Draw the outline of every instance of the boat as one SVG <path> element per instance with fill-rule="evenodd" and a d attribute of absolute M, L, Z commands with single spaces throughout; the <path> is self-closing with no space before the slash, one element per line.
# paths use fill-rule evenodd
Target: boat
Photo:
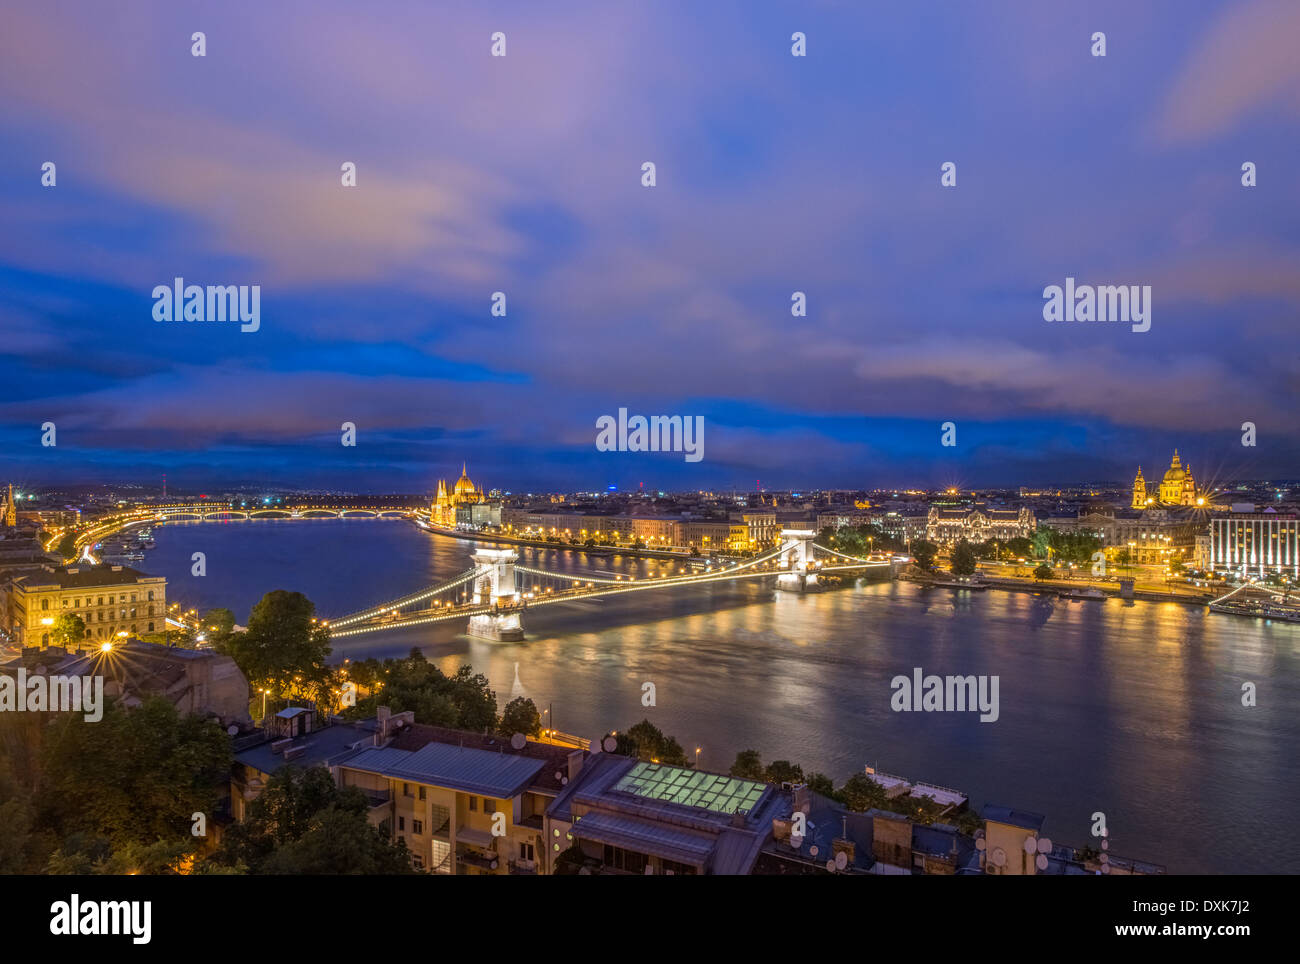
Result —
<path fill-rule="evenodd" d="M 989 586 L 981 577 L 977 576 L 967 577 L 937 578 L 928 584 L 938 587 L 978 591 L 988 590 Z"/>
<path fill-rule="evenodd" d="M 1094 600 L 1103 601 L 1110 597 L 1102 590 L 1092 587 L 1086 588 L 1074 588 L 1060 591 L 1058 595 L 1061 599 L 1082 600 Z"/>

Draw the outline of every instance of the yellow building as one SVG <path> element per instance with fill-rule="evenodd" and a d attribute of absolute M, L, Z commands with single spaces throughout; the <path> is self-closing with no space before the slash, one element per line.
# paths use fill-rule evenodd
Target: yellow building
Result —
<path fill-rule="evenodd" d="M 1197 492 L 1193 475 L 1189 465 L 1182 462 L 1176 449 L 1170 465 L 1153 495 L 1148 489 L 1140 468 L 1134 481 L 1131 508 L 1142 509 L 1159 506 L 1190 506 L 1203 505 L 1205 500 Z"/>
<path fill-rule="evenodd" d="M 87 640 L 108 641 L 123 633 L 133 636 L 164 631 L 166 627 L 166 578 L 150 576 L 126 566 L 87 565 L 64 568 L 45 566 L 39 571 L 23 573 L 10 580 L 3 616 L 6 627 L 16 640 L 26 646 L 49 646 L 51 629 L 59 614 L 71 613 L 80 617 L 85 625 Z"/>
<path fill-rule="evenodd" d="M 430 517 L 433 524 L 450 528 L 456 525 L 456 507 L 483 503 L 487 500 L 482 490 L 474 485 L 467 474 L 467 466 L 463 463 L 461 476 L 449 491 L 445 480 L 439 480 L 436 496 L 431 506 Z"/>
<path fill-rule="evenodd" d="M 356 786 L 372 798 L 370 821 L 406 843 L 416 868 L 439 874 L 551 874 L 553 857 L 543 840 L 546 810 L 561 790 L 582 768 L 585 751 L 524 740 L 521 745 L 495 735 L 475 734 L 410 723 L 409 714 L 391 715 L 381 706 L 374 746 L 361 750 L 334 764 L 340 786 Z"/>
<path fill-rule="evenodd" d="M 9 483 L 7 497 L 4 509 L 3 523 L 6 528 L 15 528 L 17 524 L 17 512 L 13 492 L 13 485 Z"/>

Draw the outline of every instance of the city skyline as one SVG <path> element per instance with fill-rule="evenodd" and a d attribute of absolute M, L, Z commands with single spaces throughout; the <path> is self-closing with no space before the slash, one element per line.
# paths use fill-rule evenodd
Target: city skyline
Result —
<path fill-rule="evenodd" d="M 937 31 L 902 9 L 860 13 L 833 3 L 806 9 L 616 11 L 581 3 L 562 11 L 497 13 L 396 4 L 389 20 L 357 25 L 344 4 L 313 4 L 313 18 L 241 4 L 195 14 L 165 8 L 131 16 L 57 8 L 17 11 L 0 45 L 0 86 L 23 94 L 0 101 L 0 211 L 11 226 L 0 245 L 0 475 L 62 482 L 170 477 L 175 485 L 227 485 L 253 475 L 269 484 L 413 491 L 465 458 L 486 478 L 544 491 L 572 485 L 694 489 L 1010 485 L 1120 478 L 1176 447 L 1191 454 L 1203 478 L 1292 478 L 1300 469 L 1295 354 L 1284 349 L 1300 297 L 1293 226 L 1296 66 L 1286 39 L 1300 12 L 1275 3 L 1211 4 L 1190 16 L 1174 2 L 1133 10 L 1114 2 L 1081 13 L 1011 3 L 994 15 L 955 8 Z M 260 285 L 260 328 L 154 321 L 151 291 L 180 277 L 199 285 Z M 1044 321 L 1044 289 L 1067 282 L 1150 286 L 1150 329 Z M 597 450 L 597 419 L 619 409 L 703 418 L 704 457 Z M 508 57 L 488 57 L 489 36 L 500 28 L 511 38 Z M 1103 28 L 1110 39 L 1105 58 L 1089 56 L 1089 36 Z M 808 57 L 790 57 L 791 31 L 807 34 Z M 191 31 L 206 30 L 207 56 L 191 57 Z M 357 447 L 338 444 L 343 422 L 357 425 Z M 58 425 L 58 447 L 41 447 L 44 422 Z M 956 423 L 956 447 L 939 445 L 943 422 Z M 641 186 L 643 162 L 657 163 L 657 186 Z M 792 292 L 806 293 L 807 316 L 791 316 Z M 342 164 L 356 164 L 356 188 L 340 186 Z M 1242 163 L 1257 165 L 1258 186 L 1242 186 Z M 57 163 L 57 186 L 41 185 L 44 162 Z M 940 186 L 944 163 L 956 164 L 956 187 Z M 1257 425 L 1257 446 L 1242 446 L 1243 423 Z M 491 313 L 496 291 L 508 296 L 505 316 Z"/>

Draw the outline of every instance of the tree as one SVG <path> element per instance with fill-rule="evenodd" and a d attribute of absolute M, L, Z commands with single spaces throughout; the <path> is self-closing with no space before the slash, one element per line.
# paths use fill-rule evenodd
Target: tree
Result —
<path fill-rule="evenodd" d="M 768 782 L 775 783 L 803 783 L 803 772 L 800 766 L 785 760 L 779 760 L 771 762 L 766 770 L 765 777 Z"/>
<path fill-rule="evenodd" d="M 222 607 L 216 607 L 205 612 L 202 618 L 202 625 L 209 641 L 216 643 L 230 636 L 234 631 L 236 624 L 234 614 L 230 609 Z"/>
<path fill-rule="evenodd" d="M 932 570 L 938 550 L 938 546 L 926 540 L 920 539 L 913 541 L 910 548 L 911 553 L 915 560 L 917 566 L 924 570 Z"/>
<path fill-rule="evenodd" d="M 276 590 L 266 594 L 253 608 L 246 633 L 231 634 L 216 647 L 233 658 L 254 689 L 268 688 L 273 694 L 315 699 L 328 704 L 329 671 L 326 664 L 330 651 L 328 626 L 315 620 L 315 605 L 301 593 Z"/>
<path fill-rule="evenodd" d="M 1053 568 L 1043 561 L 1033 571 L 1034 578 L 1041 581 L 1052 578 L 1054 574 Z"/>
<path fill-rule="evenodd" d="M 976 572 L 976 557 L 975 550 L 967 540 L 963 539 L 957 543 L 951 555 L 950 570 L 954 575 L 963 576 L 970 576 Z"/>
<path fill-rule="evenodd" d="M 739 778 L 755 780 L 766 780 L 765 771 L 759 753 L 751 748 L 739 752 L 729 771 L 731 776 Z"/>
<path fill-rule="evenodd" d="M 1017 537 L 1007 541 L 1006 545 L 1006 549 L 1013 557 L 1020 558 L 1027 558 L 1033 553 L 1034 547 L 1034 543 L 1031 539 L 1024 537 Z"/>
<path fill-rule="evenodd" d="M 806 779 L 806 783 L 809 788 L 813 792 L 832 799 L 836 798 L 836 792 L 831 778 L 819 772 L 809 773 Z"/>
<path fill-rule="evenodd" d="M 56 616 L 51 627 L 50 634 L 51 641 L 56 645 L 67 646 L 82 640 L 85 635 L 85 624 L 81 616 L 75 613 L 64 612 Z"/>
<path fill-rule="evenodd" d="M 210 862 L 220 866 L 246 868 L 250 873 L 273 874 L 387 874 L 412 872 L 404 842 L 393 843 L 385 833 L 367 822 L 368 800 L 357 787 L 338 788 L 326 767 L 314 767 L 306 770 L 287 765 L 272 775 L 263 791 L 249 808 L 245 822 L 231 826 Z"/>
<path fill-rule="evenodd" d="M 406 658 L 385 660 L 382 664 L 368 661 L 352 665 L 348 672 L 353 681 L 368 688 L 370 693 L 342 713 L 346 718 L 357 719 L 373 716 L 378 705 L 387 705 L 395 712 L 413 711 L 417 723 L 463 729 L 484 733 L 498 728 L 497 701 L 486 677 L 475 673 L 469 665 L 462 665 L 453 676 L 448 676 L 428 661 L 419 649 L 413 649 Z"/>
<path fill-rule="evenodd" d="M 687 762 L 685 752 L 674 737 L 666 736 L 655 726 L 646 719 L 616 736 L 617 746 L 615 752 L 645 760 L 655 760 L 661 763 L 679 766 L 685 766 Z"/>
<path fill-rule="evenodd" d="M 109 702 L 100 721 L 92 725 L 77 716 L 57 717 L 45 736 L 42 758 L 42 780 L 37 793 L 38 809 L 49 827 L 63 836 L 78 831 L 106 837 L 115 849 L 132 842 L 145 845 L 189 835 L 193 812 L 212 814 L 229 779 L 231 752 L 228 736 L 214 720 L 181 714 L 162 696 L 149 696 L 138 708 L 130 709 Z"/>
<path fill-rule="evenodd" d="M 500 719 L 499 732 L 505 736 L 512 736 L 516 733 L 522 733 L 528 736 L 538 736 L 541 732 L 541 716 L 533 700 L 522 697 L 518 697 L 508 703 Z"/>
<path fill-rule="evenodd" d="M 848 809 L 859 812 L 874 808 L 884 808 L 888 799 L 884 787 L 864 774 L 858 773 L 850 777 L 840 789 L 838 797 Z"/>

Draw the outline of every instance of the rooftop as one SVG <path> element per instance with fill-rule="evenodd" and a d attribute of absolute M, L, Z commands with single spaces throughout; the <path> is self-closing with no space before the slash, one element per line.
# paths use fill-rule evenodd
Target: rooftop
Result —
<path fill-rule="evenodd" d="M 379 748 L 371 747 L 360 750 L 344 761 L 348 767 L 396 779 L 426 784 L 499 799 L 507 799 L 517 795 L 531 783 L 544 766 L 544 761 L 522 756 L 432 742 L 418 750 L 410 751 L 391 746 Z"/>

